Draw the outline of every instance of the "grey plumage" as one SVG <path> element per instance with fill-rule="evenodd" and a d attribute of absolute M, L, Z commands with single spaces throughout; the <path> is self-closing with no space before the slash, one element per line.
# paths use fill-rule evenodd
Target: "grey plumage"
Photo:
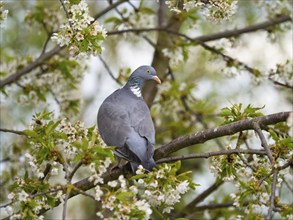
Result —
<path fill-rule="evenodd" d="M 154 80 L 160 84 L 160 79 L 156 76 L 156 72 L 154 68 L 150 66 L 141 66 L 132 73 L 128 81 L 124 87 L 117 90 L 105 99 L 100 108 L 98 114 L 98 128 L 101 136 L 105 143 L 110 146 L 115 146 L 115 155 L 130 162 L 133 172 L 135 172 L 140 163 L 146 170 L 151 170 L 156 166 L 153 158 L 155 141 L 155 132 L 153 122 L 148 107 L 142 97 L 140 92 L 145 81 L 150 80 Z"/>

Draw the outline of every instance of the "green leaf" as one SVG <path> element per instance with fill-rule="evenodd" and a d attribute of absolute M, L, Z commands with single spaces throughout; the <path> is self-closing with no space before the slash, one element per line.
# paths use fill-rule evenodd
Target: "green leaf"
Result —
<path fill-rule="evenodd" d="M 38 137 L 38 134 L 33 130 L 23 130 L 22 132 L 26 135 L 32 137 Z"/>
<path fill-rule="evenodd" d="M 58 120 L 58 121 L 54 123 L 55 122 L 51 121 L 49 122 L 45 131 L 46 134 L 48 135 L 54 131 L 56 127 L 60 124 L 61 120 Z"/>
<path fill-rule="evenodd" d="M 155 13 L 155 12 L 152 8 L 146 7 L 142 7 L 138 9 L 140 10 L 139 11 L 142 13 L 143 13 L 151 15 Z"/>
<path fill-rule="evenodd" d="M 104 22 L 105 23 L 115 23 L 117 25 L 122 23 L 121 19 L 120 19 L 116 17 L 111 17 L 107 18 Z"/>
<path fill-rule="evenodd" d="M 117 195 L 117 199 L 118 199 L 122 201 L 131 201 L 133 196 L 133 193 L 131 192 L 122 192 Z"/>

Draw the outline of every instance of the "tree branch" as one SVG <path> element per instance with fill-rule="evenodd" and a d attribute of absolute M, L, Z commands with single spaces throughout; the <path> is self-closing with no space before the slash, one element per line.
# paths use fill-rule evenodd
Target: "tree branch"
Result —
<path fill-rule="evenodd" d="M 274 19 L 257 24 L 242 28 L 239 29 L 229 30 L 208 35 L 205 35 L 193 38 L 175 31 L 165 28 L 167 27 L 159 28 L 138 28 L 121 30 L 108 32 L 107 34 L 110 35 L 118 35 L 122 33 L 132 32 L 137 34 L 143 32 L 164 32 L 186 38 L 188 40 L 198 42 L 205 42 L 212 41 L 224 38 L 229 38 L 238 36 L 246 33 L 250 33 L 259 30 L 266 30 L 273 26 L 286 22 L 293 20 L 289 17 L 291 16 L 282 15 Z"/>
<path fill-rule="evenodd" d="M 39 66 L 45 61 L 53 56 L 57 54 L 65 48 L 66 47 L 62 47 L 56 46 L 56 47 L 49 51 L 45 53 L 41 53 L 41 55 L 34 61 L 28 64 L 28 65 L 21 69 L 10 75 L 6 78 L 5 79 L 0 81 L 0 89 L 7 85 L 11 84 L 16 81 L 21 77 L 27 74 L 35 68 Z M 99 13 L 94 17 L 95 19 L 96 20 L 114 8 L 123 3 L 129 0 L 121 0 L 117 2 L 104 9 L 104 10 Z"/>
<path fill-rule="evenodd" d="M 25 134 L 21 131 L 12 130 L 10 129 L 0 128 L 0 132 L 4 132 L 11 133 L 19 135 L 24 135 L 25 137 Z"/>
<path fill-rule="evenodd" d="M 214 184 L 213 184 L 208 188 L 200 194 L 191 202 L 183 209 L 185 210 L 189 210 L 189 209 L 193 210 L 196 205 L 201 202 L 206 198 L 213 192 L 219 188 L 224 182 L 223 180 L 216 180 Z"/>
<path fill-rule="evenodd" d="M 98 55 L 98 57 L 102 63 L 112 79 L 118 84 L 121 86 L 122 86 L 122 84 L 114 75 L 110 68 L 106 62 L 102 57 L 103 56 Z"/>
<path fill-rule="evenodd" d="M 45 61 L 58 53 L 63 49 L 66 47 L 62 47 L 56 46 L 56 47 L 49 51 L 40 55 L 37 59 L 15 73 L 10 75 L 6 78 L 5 79 L 0 81 L 0 89 L 7 85 L 8 85 L 18 80 L 19 78 L 28 73 L 35 68 L 39 66 Z"/>
<path fill-rule="evenodd" d="M 121 4 L 125 2 L 127 2 L 130 0 L 121 0 L 119 1 L 115 2 L 117 3 L 112 4 L 106 8 L 96 15 L 94 17 L 94 21 L 92 23 L 102 16 L 106 14 L 108 12 L 115 8 Z"/>
<path fill-rule="evenodd" d="M 264 148 L 271 164 L 274 164 L 274 160 L 271 152 L 268 145 L 263 133 L 258 122 L 256 121 L 254 122 L 253 123 L 253 129 L 255 130 L 259 137 L 260 138 L 262 147 Z"/>
<path fill-rule="evenodd" d="M 230 149 L 232 150 L 227 150 L 219 151 L 204 153 L 198 153 L 187 155 L 173 156 L 165 158 L 160 159 L 156 161 L 157 164 L 164 163 L 172 162 L 174 161 L 191 159 L 200 158 L 204 158 L 206 159 L 212 157 L 221 155 L 242 154 L 249 154 L 266 155 L 266 152 L 262 150 L 254 150 L 236 149 Z"/>
<path fill-rule="evenodd" d="M 273 212 L 274 206 L 275 195 L 277 180 L 278 173 L 277 169 L 274 169 L 273 174 L 273 180 L 271 186 L 271 187 L 270 204 L 268 212 L 267 219 L 272 220 L 273 216 Z"/>
<path fill-rule="evenodd" d="M 166 144 L 159 148 L 155 152 L 155 159 L 163 158 L 170 154 L 188 146 L 196 144 L 203 143 L 209 140 L 220 137 L 234 134 L 244 130 L 252 130 L 255 122 L 259 123 L 260 126 L 263 126 L 271 124 L 277 124 L 275 123 L 286 121 L 291 113 L 292 114 L 293 112 L 282 112 L 265 116 L 264 116 L 251 119 L 247 119 L 239 121 L 226 125 L 217 128 L 209 129 L 192 134 L 180 137 L 171 141 L 170 143 Z"/>

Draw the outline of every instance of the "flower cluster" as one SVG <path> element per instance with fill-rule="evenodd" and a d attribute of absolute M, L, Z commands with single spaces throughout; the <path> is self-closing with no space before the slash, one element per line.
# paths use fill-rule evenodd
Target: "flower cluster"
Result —
<path fill-rule="evenodd" d="M 225 0 L 212 0 L 205 3 L 199 0 L 185 0 L 183 4 L 183 10 L 187 11 L 187 12 L 193 9 L 199 9 L 202 13 L 204 16 L 213 21 L 217 22 L 222 20 L 226 20 L 236 13 L 237 7 L 237 0 L 233 0 L 229 1 Z M 165 1 L 165 2 L 172 12 L 178 13 L 178 14 L 182 12 L 182 11 L 178 6 L 178 1 L 172 0 L 167 0 L 169 1 Z"/>
<path fill-rule="evenodd" d="M 96 212 L 97 216 L 104 219 L 134 219 L 132 218 L 141 219 L 149 219 L 152 212 L 150 205 L 146 200 L 138 197 L 138 189 L 134 186 L 129 186 L 129 181 L 121 174 L 118 179 L 107 183 L 111 190 L 106 193 L 99 191 L 98 194 L 104 194 L 104 197 L 102 201 L 102 207 L 105 212 Z M 107 215 L 107 210 L 111 212 L 111 216 Z M 100 190 L 100 187 L 97 188 Z M 100 196 L 99 199 L 100 201 Z"/>
<path fill-rule="evenodd" d="M 80 104 L 81 106 L 80 95 L 78 91 L 80 82 L 83 78 L 83 74 L 85 70 L 85 64 L 79 63 L 72 59 L 64 59 L 57 57 L 50 60 L 50 65 L 44 64 L 44 67 L 41 73 L 31 74 L 24 77 L 18 83 L 22 86 L 17 89 L 22 91 L 16 99 L 18 103 L 29 106 L 30 105 L 46 105 L 47 99 L 53 98 L 53 99 L 58 105 L 60 109 L 60 113 L 67 117 L 71 117 L 77 114 Z M 19 63 L 25 63 L 23 61 Z M 9 69 L 7 66 L 7 72 Z"/>
<path fill-rule="evenodd" d="M 195 186 L 195 185 L 187 175 L 189 173 L 184 173 L 176 176 L 176 172 L 181 165 L 178 163 L 168 165 L 166 164 L 160 166 L 159 169 L 145 174 L 145 169 L 141 166 L 139 166 L 135 176 L 134 176 L 128 180 L 121 174 L 117 180 L 109 181 L 107 184 L 110 190 L 104 191 L 98 184 L 95 188 L 96 192 L 95 196 L 96 200 L 101 202 L 103 210 L 96 213 L 98 217 L 105 219 L 109 219 L 113 218 L 118 219 L 131 219 L 135 218 L 140 219 L 149 219 L 152 213 L 151 207 L 158 209 L 163 213 L 170 213 L 173 208 L 174 210 L 174 205 L 180 201 L 182 195 Z M 111 214 L 109 217 L 109 210 Z"/>
<path fill-rule="evenodd" d="M 45 28 L 46 32 L 54 32 L 59 29 L 60 25 L 64 20 L 64 18 L 63 14 L 53 8 L 43 6 L 42 4 L 36 4 L 35 8 L 32 10 L 28 10 L 28 11 L 25 17 L 25 22 L 26 22 L 29 29 L 33 27 L 33 25 L 37 24 L 39 25 L 43 28 Z"/>
<path fill-rule="evenodd" d="M 189 176 L 189 172 L 177 174 L 177 172 L 180 168 L 180 162 L 167 165 L 168 164 L 159 165 L 159 168 L 147 173 L 142 166 L 139 166 L 136 175 L 127 180 L 124 175 L 120 175 L 118 179 L 110 181 L 105 184 L 104 176 L 113 161 L 113 155 L 112 148 L 104 146 L 99 140 L 97 130 L 95 126 L 91 128 L 85 128 L 81 122 L 71 123 L 64 119 L 56 121 L 51 119 L 53 113 L 43 112 L 35 114 L 30 130 L 24 130 L 23 132 L 27 137 L 27 141 L 24 146 L 31 146 L 25 155 L 26 161 L 29 165 L 23 167 L 34 172 L 22 172 L 19 176 L 24 175 L 24 178 L 20 177 L 13 182 L 10 188 L 10 192 L 7 197 L 12 203 L 6 207 L 7 214 L 11 215 L 16 218 L 23 219 L 27 218 L 40 219 L 44 218 L 40 215 L 40 210 L 52 208 L 58 202 L 65 202 L 66 194 L 69 188 L 72 190 L 76 190 L 71 183 L 67 183 L 60 185 L 51 184 L 51 175 L 64 175 L 68 182 L 68 176 L 74 175 L 73 171 L 77 171 L 78 164 L 84 165 L 83 173 L 94 186 L 94 192 L 90 192 L 91 195 L 84 192 L 84 195 L 88 195 L 92 198 L 101 203 L 103 211 L 97 212 L 97 216 L 103 219 L 150 219 L 152 212 L 151 207 L 155 207 L 163 213 L 170 213 L 174 206 L 188 190 L 194 189 L 195 185 Z M 45 167 L 44 165 L 50 163 L 51 166 L 49 173 L 44 173 Z M 39 181 L 45 174 L 48 181 Z M 61 166 L 64 172 L 59 172 Z"/>
<path fill-rule="evenodd" d="M 88 55 L 95 55 L 101 52 L 102 48 L 101 44 L 106 36 L 106 30 L 100 25 L 98 21 L 94 21 L 94 18 L 89 15 L 89 11 L 87 3 L 83 0 L 82 0 L 77 4 L 71 4 L 67 1 L 64 1 L 66 6 L 69 6 L 68 13 L 69 17 L 68 22 L 60 27 L 61 29 L 58 33 L 54 33 L 51 39 L 55 41 L 61 46 L 69 46 L 69 51 L 72 56 L 84 57 Z"/>
<path fill-rule="evenodd" d="M 33 157 L 30 153 L 27 153 L 26 152 L 25 157 L 27 160 L 27 161 L 31 168 L 31 171 L 36 174 L 38 178 L 42 178 L 44 177 L 44 173 L 43 172 L 40 168 L 35 157 Z"/>
<path fill-rule="evenodd" d="M 276 83 L 280 85 L 282 85 L 293 88 L 292 78 L 293 80 L 293 64 L 291 60 L 287 60 L 284 64 L 277 64 L 275 69 L 271 69 L 269 73 L 269 79 Z"/>
<path fill-rule="evenodd" d="M 0 1 L 0 24 L 7 19 L 8 11 L 9 10 L 4 10 L 3 7 L 3 1 Z"/>
<path fill-rule="evenodd" d="M 173 208 L 174 210 L 174 205 L 180 201 L 182 195 L 188 191 L 196 186 L 188 176 L 187 178 L 187 173 L 176 175 L 176 171 L 180 168 L 180 162 L 175 162 L 177 163 L 167 165 L 167 164 L 160 165 L 158 170 L 144 175 L 144 169 L 140 166 L 135 177 L 133 177 L 134 183 L 132 190 L 134 191 L 143 192 L 141 195 L 141 198 L 145 199 L 150 205 L 159 209 L 162 210 L 162 213 L 170 213 Z"/>

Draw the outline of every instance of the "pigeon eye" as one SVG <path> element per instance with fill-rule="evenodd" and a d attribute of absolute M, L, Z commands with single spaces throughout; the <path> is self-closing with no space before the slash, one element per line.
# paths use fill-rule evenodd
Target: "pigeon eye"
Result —
<path fill-rule="evenodd" d="M 147 70 L 146 73 L 150 74 L 150 70 Z"/>

